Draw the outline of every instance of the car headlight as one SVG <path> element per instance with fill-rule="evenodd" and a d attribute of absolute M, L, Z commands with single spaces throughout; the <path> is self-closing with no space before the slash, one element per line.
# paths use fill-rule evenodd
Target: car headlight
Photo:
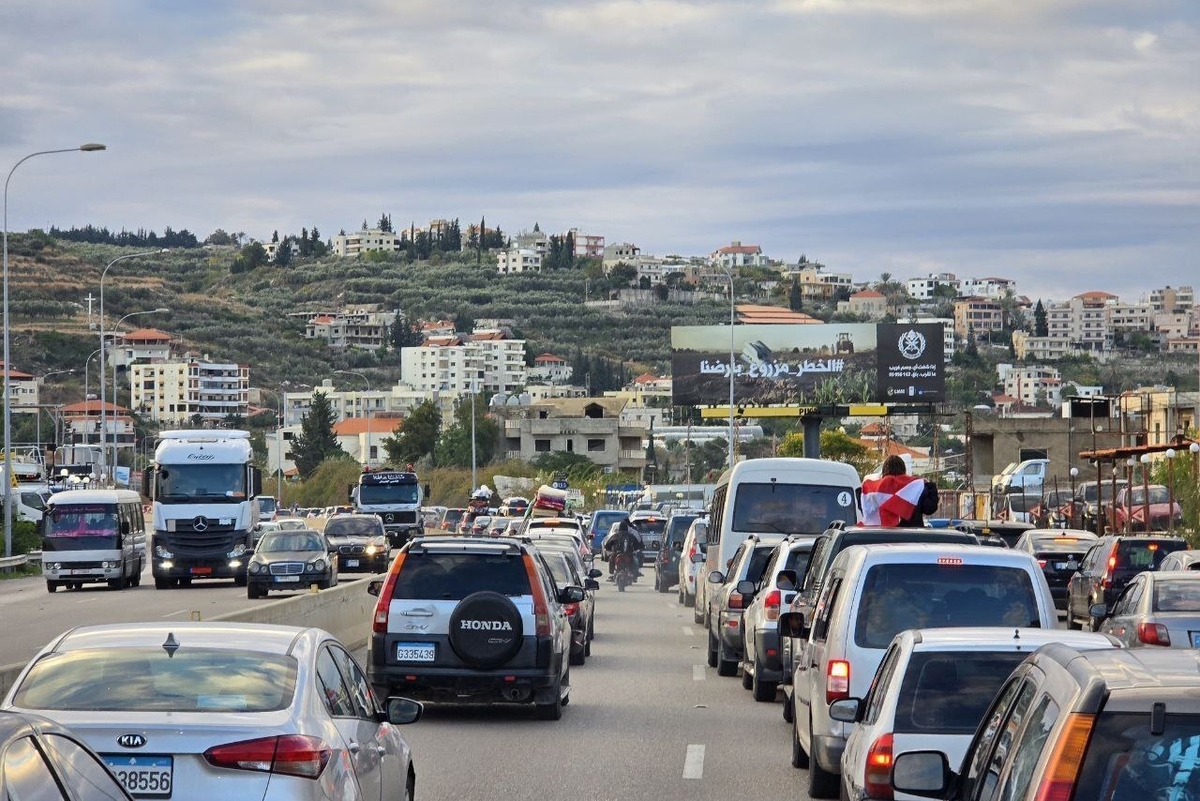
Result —
<path fill-rule="evenodd" d="M 173 553 L 168 550 L 160 545 L 155 545 L 155 555 L 163 559 L 173 559 Z"/>
<path fill-rule="evenodd" d="M 370 556 L 375 554 L 378 549 L 374 544 L 366 546 L 365 551 L 366 555 Z"/>
<path fill-rule="evenodd" d="M 254 562 L 252 561 L 249 565 L 248 569 L 250 573 L 257 574 L 261 572 L 265 569 L 265 565 L 259 562 Z"/>
<path fill-rule="evenodd" d="M 308 570 L 314 572 L 321 572 L 325 570 L 327 566 L 327 562 L 323 559 L 317 559 L 308 563 L 307 566 Z"/>
<path fill-rule="evenodd" d="M 247 552 L 247 546 L 243 543 L 238 543 L 231 552 L 226 555 L 230 558 L 239 558 Z"/>

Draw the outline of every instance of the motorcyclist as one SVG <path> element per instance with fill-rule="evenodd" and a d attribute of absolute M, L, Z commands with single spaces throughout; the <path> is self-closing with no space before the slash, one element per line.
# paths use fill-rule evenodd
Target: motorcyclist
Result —
<path fill-rule="evenodd" d="M 631 525 L 627 519 L 623 519 L 617 525 L 617 530 L 605 542 L 603 547 L 608 555 L 609 573 L 608 580 L 612 581 L 615 573 L 616 561 L 616 554 L 625 554 L 631 559 L 635 570 L 635 577 L 640 575 L 641 554 L 643 547 L 643 542 L 635 526 Z"/>

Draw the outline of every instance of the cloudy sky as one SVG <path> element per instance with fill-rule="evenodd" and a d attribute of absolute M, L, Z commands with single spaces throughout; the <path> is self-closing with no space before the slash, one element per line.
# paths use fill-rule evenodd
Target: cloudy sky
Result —
<path fill-rule="evenodd" d="M 324 238 L 389 213 L 397 226 L 442 217 L 499 224 L 506 231 L 577 228 L 657 254 L 705 254 L 734 239 L 761 245 L 769 256 L 794 263 L 801 254 L 861 280 L 942 272 L 1013 277 L 1029 297 L 1060 298 L 1094 288 L 1134 300 L 1163 284 L 1200 283 L 1200 4 L 1193 0 L 472 0 L 208 0 L 197 2 L 126 0 L 5 0 L 0 6 L 0 163 L 5 170 L 29 152 L 96 141 L 109 150 L 38 157 L 20 166 L 9 185 L 9 229 L 92 224 L 131 229 L 185 228 L 203 238 L 217 228 L 265 239 L 316 225 Z"/>

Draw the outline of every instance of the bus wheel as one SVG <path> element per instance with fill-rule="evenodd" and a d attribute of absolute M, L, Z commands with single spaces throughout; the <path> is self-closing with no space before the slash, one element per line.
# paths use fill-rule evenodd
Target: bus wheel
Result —
<path fill-rule="evenodd" d="M 57 581 L 51 580 L 47 580 L 46 584 L 48 593 L 55 593 L 59 585 Z"/>

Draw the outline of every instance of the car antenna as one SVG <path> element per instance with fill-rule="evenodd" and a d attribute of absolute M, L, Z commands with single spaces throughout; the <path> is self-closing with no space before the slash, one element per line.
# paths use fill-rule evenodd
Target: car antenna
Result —
<path fill-rule="evenodd" d="M 173 656 L 180 646 L 173 633 L 174 632 L 169 632 L 166 641 L 162 644 L 162 648 L 167 652 L 169 658 Z"/>

